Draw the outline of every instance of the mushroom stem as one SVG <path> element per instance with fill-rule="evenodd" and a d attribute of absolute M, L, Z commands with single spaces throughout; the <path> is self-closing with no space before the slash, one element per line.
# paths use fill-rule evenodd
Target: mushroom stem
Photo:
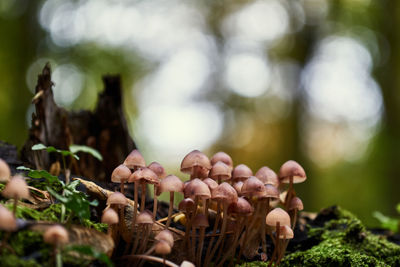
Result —
<path fill-rule="evenodd" d="M 143 182 L 141 184 L 141 201 L 140 212 L 143 212 L 145 208 L 145 204 L 146 188 L 146 184 L 147 183 Z"/>
<path fill-rule="evenodd" d="M 217 204 L 217 209 L 216 220 L 215 220 L 213 229 L 212 233 L 212 237 L 208 245 L 208 247 L 206 253 L 205 263 L 207 264 L 209 262 L 209 258 L 211 250 L 212 249 L 215 238 L 216 233 L 219 223 L 221 215 L 221 203 L 218 199 Z"/>
<path fill-rule="evenodd" d="M 292 198 L 294 193 L 293 180 L 293 176 L 290 176 L 289 181 L 289 186 L 286 197 L 285 202 L 285 209 L 288 210 L 290 203 L 290 202 Z"/>
<path fill-rule="evenodd" d="M 148 242 L 150 234 L 151 229 L 151 225 L 146 225 L 144 228 L 144 237 L 140 250 L 139 248 L 139 253 L 144 253 L 144 252 L 146 249 Z"/>
<path fill-rule="evenodd" d="M 186 219 L 185 236 L 185 240 L 184 244 L 189 251 L 190 251 L 190 243 L 189 236 L 190 238 L 191 221 L 193 217 L 193 213 L 192 215 L 190 212 L 186 212 L 188 213 L 185 213 Z"/>
<path fill-rule="evenodd" d="M 201 267 L 201 261 L 203 248 L 205 233 L 205 228 L 207 227 L 201 226 L 200 229 L 199 244 L 197 256 L 197 266 Z"/>
<path fill-rule="evenodd" d="M 192 234 L 191 245 L 191 249 L 189 250 L 191 253 L 193 262 L 197 261 L 196 260 L 196 253 L 195 249 L 196 241 L 196 229 L 193 225 L 192 227 Z"/>
<path fill-rule="evenodd" d="M 222 223 L 221 230 L 219 237 L 214 247 L 209 256 L 209 261 L 212 260 L 213 257 L 219 246 L 224 239 L 225 237 L 226 228 L 228 216 L 227 214 L 228 208 L 228 204 L 225 202 L 223 202 L 223 219 Z M 205 262 L 205 266 L 209 266 L 209 262 Z"/>
<path fill-rule="evenodd" d="M 134 182 L 134 210 L 133 214 L 131 230 L 133 235 L 135 231 L 135 226 L 137 214 L 138 206 L 138 186 L 139 180 L 138 180 Z"/>
<path fill-rule="evenodd" d="M 267 254 L 266 237 L 266 225 L 265 220 L 267 213 L 267 204 L 265 200 L 262 200 L 260 204 L 261 206 L 261 221 L 260 219 L 261 227 L 261 235 L 263 254 L 264 252 L 266 256 Z"/>
<path fill-rule="evenodd" d="M 61 267 L 63 266 L 62 261 L 62 259 L 61 254 L 59 250 L 59 246 L 57 245 L 55 245 L 54 248 L 54 254 L 56 267 Z"/>
<path fill-rule="evenodd" d="M 174 192 L 170 192 L 170 201 L 168 213 L 168 219 L 166 224 L 166 228 L 168 228 L 170 226 L 171 220 L 171 216 L 173 211 L 174 197 Z"/>
<path fill-rule="evenodd" d="M 279 253 L 279 245 L 280 241 L 279 237 L 280 233 L 280 223 L 278 220 L 276 223 L 276 231 L 275 246 L 274 251 L 269 263 L 268 267 L 272 266 L 272 264 Z"/>
<path fill-rule="evenodd" d="M 234 240 L 232 245 L 228 251 L 224 256 L 220 262 L 217 266 L 223 266 L 223 263 L 231 256 L 232 252 L 233 254 L 231 258 L 231 264 L 230 262 L 229 266 L 234 266 L 233 263 L 235 251 L 238 244 L 240 234 L 243 230 L 244 226 L 244 217 L 240 216 L 238 219 L 238 231 L 235 231 L 234 236 Z"/>
<path fill-rule="evenodd" d="M 18 202 L 18 199 L 16 198 L 14 198 L 13 209 L 13 213 L 15 217 Z"/>
<path fill-rule="evenodd" d="M 123 195 L 124 193 L 124 180 L 121 179 L 120 187 L 120 191 Z"/>
<path fill-rule="evenodd" d="M 239 261 L 242 254 L 245 246 L 247 242 L 249 229 L 250 225 L 250 220 L 246 220 L 244 228 L 245 228 L 244 235 L 244 237 L 243 235 L 240 242 L 240 248 L 239 252 L 237 256 L 237 260 Z"/>
<path fill-rule="evenodd" d="M 156 192 L 156 186 L 154 183 L 154 187 L 153 202 L 153 219 L 156 220 L 157 211 L 158 207 L 158 200 Z"/>

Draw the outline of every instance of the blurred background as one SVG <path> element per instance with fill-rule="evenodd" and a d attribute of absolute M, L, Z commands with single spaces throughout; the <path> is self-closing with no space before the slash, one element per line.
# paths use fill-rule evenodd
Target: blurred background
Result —
<path fill-rule="evenodd" d="M 400 40 L 397 28 L 400 24 L 400 1 L 342 0 L 333 1 L 323 0 L 204 0 L 200 1 L 180 0 L 113 1 L 109 0 L 0 0 L 0 139 L 21 147 L 26 138 L 33 107 L 30 103 L 38 75 L 46 62 L 51 62 L 56 102 L 69 110 L 92 109 L 102 88 L 101 75 L 121 73 L 123 79 L 124 107 L 132 136 L 148 162 L 157 161 L 166 166 L 170 172 L 181 175 L 178 170 L 181 158 L 193 149 L 201 150 L 210 156 L 220 150 L 230 153 L 235 164 L 246 163 L 255 172 L 264 164 L 278 171 L 281 164 L 290 159 L 296 160 L 306 169 L 308 180 L 296 187 L 308 211 L 315 211 L 337 203 L 355 213 L 370 226 L 378 223 L 371 214 L 376 209 L 387 214 L 395 214 L 395 204 L 400 201 L 399 183 L 400 169 L 400 76 Z"/>

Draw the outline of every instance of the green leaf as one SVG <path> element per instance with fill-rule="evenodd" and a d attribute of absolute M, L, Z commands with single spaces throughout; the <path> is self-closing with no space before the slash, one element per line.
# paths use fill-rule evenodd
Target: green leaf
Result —
<path fill-rule="evenodd" d="M 101 154 L 95 149 L 87 146 L 81 145 L 71 145 L 69 148 L 71 152 L 75 154 L 78 152 L 83 152 L 91 154 L 94 157 L 101 161 L 103 160 L 103 158 Z"/>
<path fill-rule="evenodd" d="M 398 220 L 395 219 L 387 216 L 378 211 L 374 211 L 373 213 L 373 217 L 375 217 L 380 223 L 382 228 L 387 229 L 393 232 L 397 232 L 398 228 Z"/>
<path fill-rule="evenodd" d="M 78 160 L 79 160 L 79 157 L 72 152 L 68 150 L 64 150 L 56 149 L 55 147 L 51 146 L 46 146 L 42 144 L 37 144 L 33 146 L 32 145 L 32 150 L 45 150 L 49 153 L 54 152 L 62 154 L 64 156 L 71 156 Z"/>
<path fill-rule="evenodd" d="M 56 191 L 49 187 L 46 187 L 47 191 L 53 196 L 61 202 L 65 204 L 68 202 L 68 198 L 65 197 L 58 194 Z"/>
<path fill-rule="evenodd" d="M 57 176 L 52 175 L 46 171 L 44 170 L 34 170 L 23 166 L 19 166 L 18 168 L 17 166 L 17 170 L 27 171 L 28 172 L 28 176 L 31 178 L 39 179 L 42 178 L 46 179 L 48 183 L 52 184 L 53 183 L 60 183 L 60 182 Z"/>
<path fill-rule="evenodd" d="M 112 267 L 113 265 L 108 256 L 104 253 L 100 253 L 92 248 L 91 246 L 85 245 L 74 245 L 76 246 L 71 246 L 67 249 L 72 250 L 84 255 L 90 256 L 106 264 L 107 266 Z"/>
<path fill-rule="evenodd" d="M 34 150 L 41 150 L 46 149 L 48 148 L 44 145 L 40 143 L 41 144 L 37 144 L 33 145 L 31 149 Z"/>

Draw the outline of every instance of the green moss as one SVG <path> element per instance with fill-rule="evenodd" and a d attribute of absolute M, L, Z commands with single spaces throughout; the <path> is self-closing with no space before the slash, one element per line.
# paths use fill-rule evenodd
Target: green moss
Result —
<path fill-rule="evenodd" d="M 309 228 L 309 238 L 314 239 L 318 244 L 304 251 L 298 251 L 290 254 L 285 257 L 282 262 L 282 266 L 395 266 L 400 265 L 400 246 L 392 243 L 383 238 L 374 235 L 367 231 L 359 219 L 358 219 L 348 211 L 338 208 L 334 211 L 337 218 L 327 222 L 321 227 Z"/>

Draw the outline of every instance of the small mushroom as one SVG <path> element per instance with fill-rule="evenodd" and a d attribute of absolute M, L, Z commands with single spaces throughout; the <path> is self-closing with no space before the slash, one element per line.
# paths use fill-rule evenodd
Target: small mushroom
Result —
<path fill-rule="evenodd" d="M 30 195 L 29 190 L 24 178 L 20 175 L 15 175 L 6 185 L 3 191 L 2 190 L 2 195 L 7 198 L 12 199 L 14 200 L 13 209 L 13 214 L 15 215 L 18 202 L 19 199 L 28 199 Z"/>
<path fill-rule="evenodd" d="M 218 181 L 218 184 L 221 184 L 222 181 L 226 181 L 231 179 L 231 168 L 227 165 L 221 161 L 219 161 L 213 165 L 211 169 L 209 174 L 210 178 L 211 178 Z"/>
<path fill-rule="evenodd" d="M 8 248 L 9 250 L 13 252 L 13 249 L 9 246 L 7 242 L 11 234 L 11 232 L 13 232 L 17 230 L 17 225 L 15 217 L 13 213 L 8 210 L 8 209 L 1 205 L 0 206 L 0 229 L 6 232 L 3 237 L 3 239 L 0 245 L 0 249 L 4 247 L 4 248 Z"/>
<path fill-rule="evenodd" d="M 220 161 L 224 163 L 229 166 L 232 171 L 233 167 L 233 163 L 232 158 L 226 153 L 221 151 L 216 153 L 212 156 L 211 160 L 211 165 L 215 165 L 218 161 Z"/>
<path fill-rule="evenodd" d="M 288 213 L 282 209 L 280 208 L 276 208 L 271 211 L 271 213 L 270 211 L 266 217 L 266 224 L 270 226 L 272 228 L 276 230 L 276 236 L 274 239 L 274 244 L 275 248 L 272 257 L 270 261 L 273 262 L 273 261 L 277 262 L 275 258 L 279 259 L 279 255 L 280 255 L 285 252 L 284 251 L 280 251 L 280 238 L 279 240 L 281 226 L 286 226 L 290 227 L 291 226 L 290 221 L 290 217 Z"/>
<path fill-rule="evenodd" d="M 161 180 L 160 187 L 160 191 L 163 192 L 169 192 L 170 196 L 170 200 L 168 213 L 168 217 L 166 225 L 167 229 L 170 225 L 174 202 L 174 192 L 178 192 L 182 193 L 184 188 L 184 183 L 177 176 L 173 175 L 168 175 L 168 176 Z"/>
<path fill-rule="evenodd" d="M 151 170 L 157 175 L 160 180 L 161 180 L 167 176 L 167 175 L 163 166 L 157 162 L 153 162 L 147 167 Z M 156 184 L 154 184 L 153 197 L 153 218 L 156 219 L 157 210 L 158 202 L 158 197 L 160 193 L 159 190 L 159 186 Z"/>
<path fill-rule="evenodd" d="M 195 218 L 194 217 L 192 225 L 193 229 L 193 233 L 196 233 L 196 228 L 199 228 L 200 233 L 199 238 L 197 253 L 197 255 L 195 256 L 197 264 L 197 266 L 201 266 L 201 262 L 203 247 L 204 244 L 205 230 L 209 225 L 207 217 L 203 214 L 197 214 Z M 192 238 L 195 239 L 195 237 Z"/>
<path fill-rule="evenodd" d="M 279 174 L 280 183 L 289 184 L 289 187 L 288 192 L 286 196 L 285 203 L 285 208 L 287 209 L 289 205 L 291 200 L 295 195 L 295 191 L 293 185 L 293 184 L 297 183 L 301 183 L 305 181 L 307 177 L 303 168 L 300 164 L 295 161 L 291 160 L 289 160 L 282 165 L 280 169 Z"/>
<path fill-rule="evenodd" d="M 233 182 L 241 181 L 243 182 L 251 176 L 253 175 L 253 173 L 251 169 L 246 165 L 244 164 L 239 164 L 241 165 L 237 165 L 233 170 L 232 174 L 232 178 Z"/>
<path fill-rule="evenodd" d="M 263 166 L 256 172 L 255 176 L 259 179 L 265 184 L 270 184 L 276 187 L 280 186 L 279 185 L 279 179 L 276 173 L 271 169 L 269 167 Z"/>
<path fill-rule="evenodd" d="M 131 174 L 131 172 L 129 168 L 122 164 L 121 164 L 114 169 L 111 176 L 111 181 L 115 183 L 120 183 L 120 191 L 123 195 L 124 193 L 124 185 L 128 180 Z"/>
<path fill-rule="evenodd" d="M 181 163 L 181 167 L 180 168 L 181 172 L 190 174 L 190 179 L 199 178 L 203 176 L 203 172 L 206 171 L 210 170 L 212 166 L 211 165 L 210 161 L 206 155 L 201 152 L 197 150 L 193 150 L 193 151 L 187 154 L 184 158 Z"/>
<path fill-rule="evenodd" d="M 49 244 L 53 246 L 54 252 L 55 262 L 55 266 L 60 267 L 62 266 L 62 259 L 60 251 L 61 247 L 69 242 L 69 237 L 68 233 L 64 227 L 60 225 L 55 225 L 50 227 L 44 232 L 43 238 L 44 242 Z"/>
<path fill-rule="evenodd" d="M 134 246 L 132 250 L 132 254 L 135 254 L 139 238 L 141 239 L 141 244 L 138 250 L 138 254 L 140 254 L 144 252 L 147 246 L 148 241 L 151 231 L 152 226 L 154 222 L 152 214 L 149 210 L 145 210 L 139 214 L 136 221 L 138 225 L 141 229 L 142 230 L 137 232 L 141 234 L 140 235 L 136 235 L 135 242 Z"/>
<path fill-rule="evenodd" d="M 117 213 L 113 209 L 109 208 L 107 208 L 107 209 L 103 211 L 103 216 L 102 214 L 101 222 L 106 224 L 108 225 L 108 229 L 107 232 L 109 236 L 112 236 L 112 226 L 119 223 L 119 218 Z"/>
<path fill-rule="evenodd" d="M 145 160 L 139 151 L 135 149 L 136 150 L 131 151 L 129 155 L 126 158 L 123 164 L 124 165 L 133 171 L 139 170 L 138 169 L 146 166 Z"/>

